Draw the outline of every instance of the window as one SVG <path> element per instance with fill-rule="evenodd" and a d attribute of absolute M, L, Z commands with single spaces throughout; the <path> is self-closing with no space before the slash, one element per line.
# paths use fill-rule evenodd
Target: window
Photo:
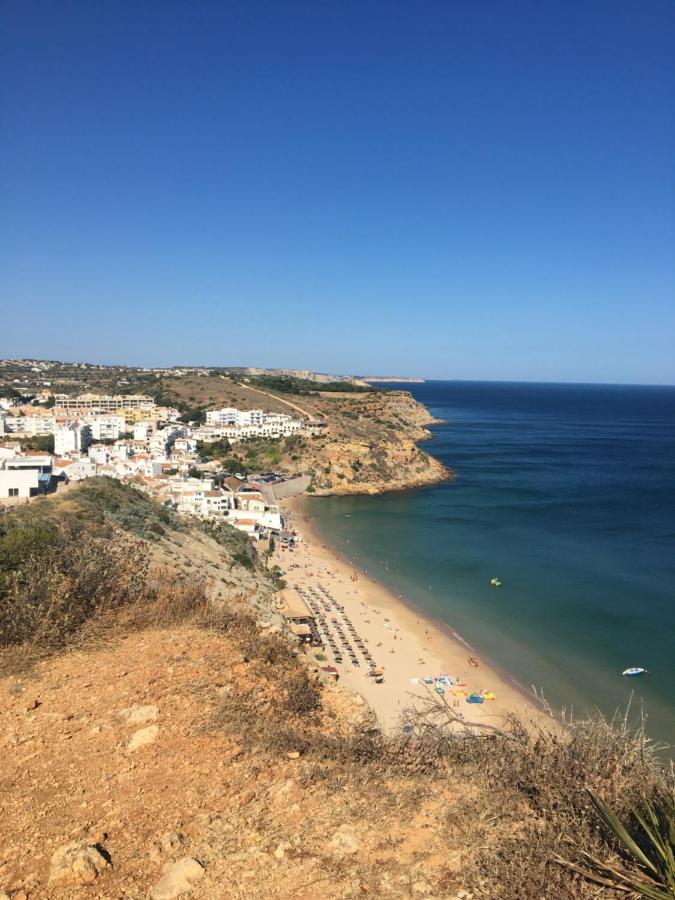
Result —
<path fill-rule="evenodd" d="M 9 492 L 8 493 L 9 497 L 18 497 L 19 495 L 19 489 L 17 488 L 9 488 Z"/>

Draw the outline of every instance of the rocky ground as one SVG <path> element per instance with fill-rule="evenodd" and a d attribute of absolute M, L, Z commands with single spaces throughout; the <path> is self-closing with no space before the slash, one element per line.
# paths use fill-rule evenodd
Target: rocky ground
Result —
<path fill-rule="evenodd" d="M 0 826 L 0 887 L 10 898 L 171 898 L 188 894 L 195 898 L 454 897 L 458 887 L 453 875 L 465 852 L 450 840 L 451 828 L 438 840 L 438 786 L 421 794 L 413 780 L 378 787 L 378 794 L 355 773 L 323 771 L 303 751 L 256 751 L 242 734 L 223 724 L 223 710 L 251 697 L 265 705 L 283 702 L 283 687 L 259 675 L 256 660 L 246 661 L 230 638 L 192 625 L 128 635 L 103 648 L 68 653 L 38 665 L 32 672 L 4 679 L 1 685 L 0 744 L 3 759 Z M 327 729 L 334 720 L 358 722 L 365 714 L 359 703 L 337 689 L 328 688 L 322 706 Z"/>

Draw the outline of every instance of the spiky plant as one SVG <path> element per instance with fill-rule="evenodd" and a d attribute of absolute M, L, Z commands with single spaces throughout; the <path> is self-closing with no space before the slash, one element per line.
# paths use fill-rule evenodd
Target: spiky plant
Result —
<path fill-rule="evenodd" d="M 585 852 L 584 856 L 596 871 L 590 871 L 561 858 L 556 860 L 586 877 L 597 882 L 633 893 L 652 900 L 673 900 L 675 896 L 675 799 L 671 793 L 663 793 L 655 799 L 645 802 L 642 811 L 631 810 L 641 832 L 639 843 L 604 800 L 586 788 L 587 793 L 599 817 L 616 839 L 626 854 L 635 864 L 635 868 L 611 865 Z"/>

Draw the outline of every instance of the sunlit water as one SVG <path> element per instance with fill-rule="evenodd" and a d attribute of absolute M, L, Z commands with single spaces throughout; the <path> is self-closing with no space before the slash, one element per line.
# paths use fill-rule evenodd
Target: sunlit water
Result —
<path fill-rule="evenodd" d="M 607 715 L 624 706 L 634 690 L 634 709 L 644 702 L 652 738 L 675 742 L 675 388 L 448 382 L 403 386 L 446 423 L 433 428 L 435 438 L 424 447 L 456 472 L 455 481 L 420 490 L 372 497 L 316 499 L 309 506 L 327 537 L 354 560 L 429 614 L 450 624 L 474 646 L 510 672 L 522 685 L 540 687 L 555 707 L 573 707 L 576 713 L 597 705 Z M 645 666 L 651 673 L 636 680 L 621 677 L 627 666 Z M 502 587 L 490 586 L 491 577 L 500 577 Z"/>

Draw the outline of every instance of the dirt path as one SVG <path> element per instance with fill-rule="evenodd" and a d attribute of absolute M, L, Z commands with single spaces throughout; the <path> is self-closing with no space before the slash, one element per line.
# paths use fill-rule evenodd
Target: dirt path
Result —
<path fill-rule="evenodd" d="M 247 384 L 244 384 L 237 382 L 238 386 L 257 393 L 275 400 L 286 405 L 299 412 L 305 417 L 308 415 L 308 410 L 301 407 L 277 395 L 253 387 Z M 321 417 L 316 408 L 309 407 L 313 409 L 314 416 Z"/>

